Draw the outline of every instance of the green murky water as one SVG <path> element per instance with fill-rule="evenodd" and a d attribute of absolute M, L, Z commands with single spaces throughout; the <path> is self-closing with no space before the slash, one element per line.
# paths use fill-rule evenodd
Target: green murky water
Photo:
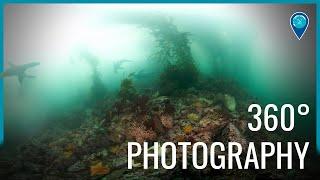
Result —
<path fill-rule="evenodd" d="M 6 140 L 7 144 L 22 142 L 52 125 L 68 124 L 72 128 L 78 127 L 85 118 L 75 117 L 74 112 L 85 112 L 90 114 L 97 104 L 117 98 L 121 82 L 124 78 L 130 78 L 138 92 L 157 92 L 167 95 L 175 96 L 174 91 L 199 87 L 208 79 L 230 80 L 235 82 L 259 102 L 280 104 L 287 103 L 299 104 L 306 103 L 311 107 L 311 113 L 308 120 L 304 122 L 297 120 L 296 125 L 297 132 L 304 135 L 314 123 L 313 112 L 315 94 L 314 47 L 302 47 L 302 43 L 312 44 L 314 25 L 310 26 L 311 30 L 301 42 L 294 41 L 294 36 L 285 22 L 290 15 L 291 7 L 226 5 L 206 6 L 200 5 L 194 6 L 184 5 L 185 8 L 165 5 L 141 7 L 137 6 L 98 5 L 70 6 L 23 6 L 6 6 L 5 23 L 6 47 L 5 68 L 10 68 L 8 63 L 19 65 L 35 61 L 40 62 L 39 66 L 28 69 L 26 73 L 36 78 L 25 78 L 21 84 L 16 77 L 5 78 L 5 104 Z M 276 29 L 268 28 L 271 23 L 279 24 Z M 21 21 L 28 22 L 28 27 L 22 26 Z M 314 14 L 314 9 L 306 6 L 310 11 Z M 313 136 L 312 132 L 306 136 Z"/>

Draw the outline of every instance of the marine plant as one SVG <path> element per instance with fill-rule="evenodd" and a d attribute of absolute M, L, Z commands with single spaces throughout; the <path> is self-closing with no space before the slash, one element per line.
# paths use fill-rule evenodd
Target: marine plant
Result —
<path fill-rule="evenodd" d="M 145 115 L 148 111 L 148 107 L 149 97 L 145 95 L 140 95 L 136 97 L 133 101 L 132 106 L 132 110 L 138 114 L 143 115 Z"/>
<path fill-rule="evenodd" d="M 128 136 L 134 138 L 137 142 L 141 144 L 146 141 L 151 141 L 156 139 L 157 135 L 152 129 L 148 129 L 144 126 L 139 124 L 133 124 L 128 130 Z"/>
<path fill-rule="evenodd" d="M 200 118 L 197 114 L 193 113 L 191 113 L 187 115 L 187 118 L 192 121 L 198 121 Z"/>
<path fill-rule="evenodd" d="M 151 34 L 155 37 L 155 40 L 157 45 L 154 51 L 151 55 L 150 59 L 154 59 L 160 63 L 164 66 L 163 70 L 160 76 L 160 93 L 165 94 L 172 94 L 175 90 L 184 89 L 190 87 L 197 81 L 199 73 L 194 60 L 191 53 L 190 42 L 190 33 L 180 31 L 176 25 L 172 21 L 172 19 L 165 17 L 154 17 L 149 20 L 144 22 L 143 26 L 151 30 Z"/>
<path fill-rule="evenodd" d="M 132 101 L 137 94 L 137 92 L 133 84 L 133 83 L 132 79 L 128 78 L 126 78 L 121 81 L 121 83 L 120 88 L 118 96 L 123 100 L 127 100 Z"/>
<path fill-rule="evenodd" d="M 92 102 L 92 101 L 95 102 L 98 100 L 102 99 L 106 94 L 106 88 L 102 80 L 97 68 L 99 63 L 98 58 L 91 53 L 87 51 L 82 51 L 80 55 L 83 60 L 90 66 L 92 72 L 91 76 L 92 80 L 91 91 L 91 97 L 89 101 Z"/>

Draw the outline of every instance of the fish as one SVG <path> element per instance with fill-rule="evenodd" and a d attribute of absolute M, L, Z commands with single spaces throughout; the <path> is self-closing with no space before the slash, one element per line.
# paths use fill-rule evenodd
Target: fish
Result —
<path fill-rule="evenodd" d="M 121 60 L 120 60 L 113 63 L 114 72 L 117 73 L 118 71 L 119 70 L 124 68 L 121 66 L 125 63 L 132 62 L 133 62 L 133 61 L 125 59 Z"/>
<path fill-rule="evenodd" d="M 17 76 L 20 84 L 22 83 L 24 78 L 35 78 L 35 76 L 31 75 L 27 75 L 25 72 L 27 69 L 32 68 L 41 64 L 38 62 L 30 62 L 32 63 L 28 63 L 20 65 L 12 64 L 14 63 L 9 63 L 9 65 L 10 67 L 1 73 L 0 76 L 2 78 L 13 76 Z"/>

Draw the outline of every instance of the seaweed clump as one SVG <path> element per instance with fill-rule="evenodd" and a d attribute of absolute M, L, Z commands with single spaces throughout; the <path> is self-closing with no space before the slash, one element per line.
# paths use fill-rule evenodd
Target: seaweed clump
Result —
<path fill-rule="evenodd" d="M 94 103 L 102 98 L 106 95 L 106 88 L 102 80 L 98 70 L 98 65 L 99 63 L 98 58 L 89 52 L 88 51 L 85 51 L 81 52 L 81 58 L 88 64 L 91 69 L 92 73 L 91 76 L 92 80 L 91 91 L 91 97 L 90 102 Z"/>
<path fill-rule="evenodd" d="M 164 17 L 158 17 L 158 19 L 151 18 L 150 21 L 146 21 L 144 25 L 145 27 L 150 29 L 152 34 L 155 38 L 157 45 L 155 50 L 152 54 L 150 59 L 154 59 L 162 64 L 163 64 L 164 68 L 160 76 L 160 93 L 163 94 L 170 95 L 176 90 L 189 88 L 190 87 L 197 82 L 199 73 L 194 60 L 191 53 L 190 42 L 190 33 L 180 31 L 173 23 L 171 19 Z"/>
<path fill-rule="evenodd" d="M 133 83 L 132 79 L 128 78 L 124 78 L 126 79 L 123 79 L 120 86 L 120 90 L 118 96 L 119 96 L 121 100 L 125 101 L 127 100 L 132 101 L 137 94 L 137 92 L 133 84 Z"/>

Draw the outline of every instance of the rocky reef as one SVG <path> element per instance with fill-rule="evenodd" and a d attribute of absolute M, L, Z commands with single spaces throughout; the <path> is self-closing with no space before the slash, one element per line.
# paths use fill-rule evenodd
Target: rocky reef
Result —
<path fill-rule="evenodd" d="M 239 94 L 218 93 L 213 89 L 190 88 L 179 92 L 180 96 L 163 96 L 156 92 L 151 95 L 146 95 L 137 91 L 130 79 L 125 79 L 122 83 L 118 96 L 107 109 L 105 106 L 97 106 L 102 113 L 98 114 L 93 113 L 76 129 L 57 132 L 53 130 L 46 131 L 19 148 L 18 156 L 14 159 L 6 162 L 6 170 L 1 172 L 1 176 L 7 179 L 124 179 L 149 179 L 192 178 L 197 176 L 223 178 L 241 177 L 248 179 L 259 177 L 269 177 L 282 178 L 287 176 L 286 172 L 271 170 L 258 172 L 252 168 L 246 171 L 235 170 L 215 170 L 210 167 L 200 171 L 194 169 L 182 170 L 178 168 L 171 170 L 161 169 L 156 170 L 150 169 L 144 171 L 140 160 L 135 160 L 133 170 L 127 170 L 127 141 L 135 141 L 140 143 L 147 142 L 157 142 L 161 143 L 169 141 L 174 143 L 185 141 L 193 143 L 201 141 L 209 144 L 215 141 L 226 143 L 232 141 L 240 142 L 245 149 L 249 138 L 251 142 L 270 141 L 281 141 L 280 137 L 275 135 L 271 137 L 262 132 L 253 135 L 247 131 L 247 124 L 251 119 L 245 108 L 255 99 L 239 97 Z M 211 81 L 213 87 L 219 86 L 220 81 Z M 232 87 L 240 88 L 231 83 L 228 90 L 233 91 Z"/>

